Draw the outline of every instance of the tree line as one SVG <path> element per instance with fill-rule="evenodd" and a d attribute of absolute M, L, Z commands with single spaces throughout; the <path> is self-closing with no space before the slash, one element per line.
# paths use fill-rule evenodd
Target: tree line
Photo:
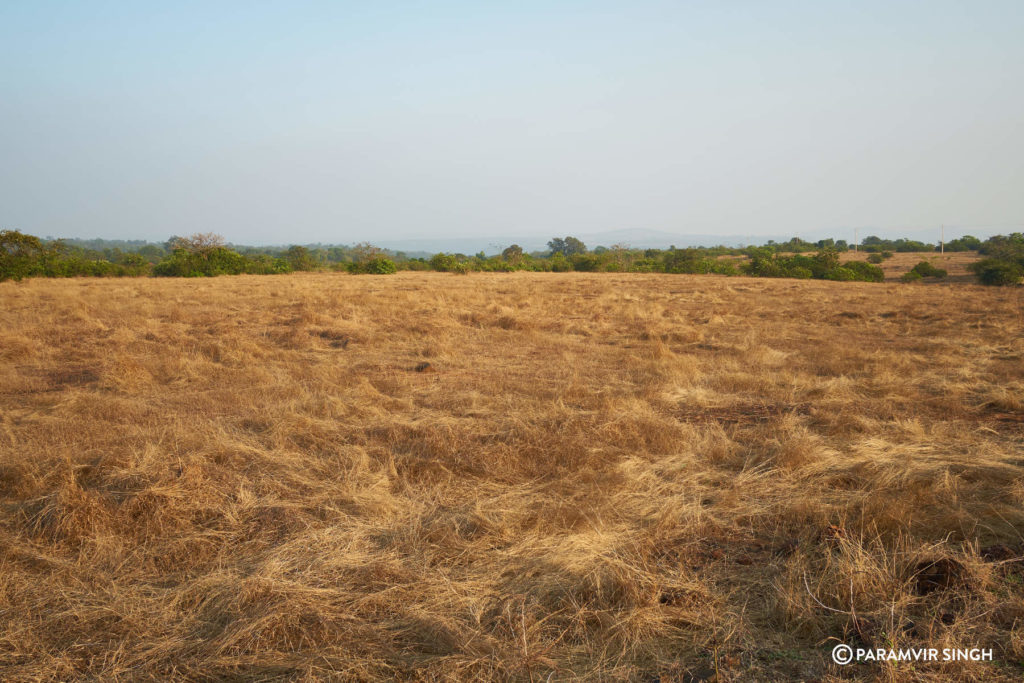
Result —
<path fill-rule="evenodd" d="M 16 231 L 0 231 L 0 280 L 34 277 L 137 276 L 205 277 L 230 274 L 278 274 L 299 271 L 335 270 L 359 274 L 388 274 L 403 270 L 461 273 L 510 271 L 685 273 L 881 282 L 884 275 L 878 264 L 896 252 L 921 252 L 939 250 L 938 246 L 906 239 L 886 240 L 871 235 L 855 248 L 870 253 L 867 261 L 840 262 L 840 253 L 854 248 L 843 240 L 806 241 L 799 239 L 738 248 L 724 246 L 657 249 L 636 249 L 620 244 L 589 249 L 580 239 L 570 236 L 552 238 L 546 251 L 527 252 L 515 243 L 497 254 L 438 253 L 428 257 L 414 257 L 365 244 L 324 246 L 254 247 L 228 245 L 220 235 L 204 232 L 186 237 L 175 236 L 161 244 L 132 241 L 74 240 L 46 240 Z M 976 251 L 987 257 L 971 265 L 981 283 L 996 285 L 1017 284 L 1024 275 L 1024 234 L 1018 233 L 984 240 L 968 236 L 944 244 L 945 251 Z M 922 261 L 905 279 L 945 275 Z"/>

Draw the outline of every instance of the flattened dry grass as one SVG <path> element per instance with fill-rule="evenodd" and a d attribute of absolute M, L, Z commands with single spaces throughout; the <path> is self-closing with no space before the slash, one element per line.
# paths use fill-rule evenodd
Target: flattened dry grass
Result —
<path fill-rule="evenodd" d="M 654 275 L 520 274 L 464 276 L 404 273 L 385 278 L 324 274 L 184 280 L 41 280 L 0 284 L 0 673 L 3 679 L 327 679 L 708 680 L 828 679 L 850 675 L 894 680 L 1018 680 L 1024 670 L 1024 494 L 1024 304 L 1019 290 Z M 836 642 L 877 646 L 992 647 L 996 663 L 834 666 L 827 655 Z"/>

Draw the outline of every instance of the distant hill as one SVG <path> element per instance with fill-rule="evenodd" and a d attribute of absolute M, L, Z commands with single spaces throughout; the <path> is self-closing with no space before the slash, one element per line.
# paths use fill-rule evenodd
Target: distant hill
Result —
<path fill-rule="evenodd" d="M 491 256 L 512 244 L 518 244 L 527 252 L 546 251 L 549 239 L 570 235 L 579 238 L 590 248 L 620 244 L 635 248 L 653 248 L 715 246 L 741 247 L 749 245 L 763 245 L 769 241 L 786 242 L 795 237 L 813 242 L 830 238 L 854 243 L 854 228 L 834 230 L 798 231 L 774 234 L 725 234 L 673 232 L 648 229 L 623 229 L 599 232 L 556 231 L 549 235 L 521 235 L 449 237 L 414 237 L 389 240 L 342 239 L 328 243 L 306 243 L 302 246 L 313 248 L 346 247 L 359 242 L 369 241 L 375 245 L 393 252 L 403 252 L 410 257 L 427 257 L 439 252 L 473 254 L 482 251 Z M 861 226 L 856 233 L 860 241 L 872 235 L 887 239 L 905 238 L 935 244 L 939 242 L 939 228 L 879 229 Z M 164 242 L 148 242 L 144 240 L 121 240 L 66 238 L 68 244 L 94 249 L 118 248 L 128 252 L 149 244 L 163 246 Z M 944 235 L 947 241 L 969 234 L 984 239 L 991 236 L 1021 231 L 1021 226 L 947 227 Z M 231 239 L 231 247 L 286 250 L 290 243 L 258 244 L 243 239 Z"/>
<path fill-rule="evenodd" d="M 715 246 L 743 247 L 749 245 L 762 245 L 770 241 L 785 242 L 796 236 L 812 242 L 830 238 L 854 243 L 854 228 L 838 230 L 801 231 L 785 234 L 741 234 L 681 233 L 644 229 L 626 229 L 588 233 L 569 233 L 583 241 L 589 248 L 622 244 L 635 248 L 653 248 Z M 549 238 L 566 236 L 560 233 L 544 237 L 536 236 L 469 237 L 457 238 L 413 238 L 377 241 L 377 245 L 394 251 L 435 253 L 439 252 L 473 254 L 482 251 L 490 255 L 499 252 L 508 245 L 518 244 L 528 252 L 546 250 Z M 859 240 L 873 235 L 886 239 L 904 238 L 935 244 L 939 242 L 939 228 L 911 229 L 902 230 L 866 228 L 862 227 L 855 231 Z M 1017 226 L 1008 226 L 1001 228 L 946 227 L 945 235 L 947 241 L 969 234 L 983 239 L 996 234 L 1008 234 L 1021 229 Z"/>

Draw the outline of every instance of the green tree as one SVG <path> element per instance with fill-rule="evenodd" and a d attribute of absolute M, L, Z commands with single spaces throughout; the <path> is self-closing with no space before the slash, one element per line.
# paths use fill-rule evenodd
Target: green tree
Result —
<path fill-rule="evenodd" d="M 747 251 L 750 261 L 741 265 L 741 270 L 745 274 L 761 277 L 785 277 L 785 272 L 775 254 L 774 246 L 770 244 L 764 247 L 750 247 Z"/>
<path fill-rule="evenodd" d="M 137 253 L 144 258 L 150 263 L 155 263 L 165 256 L 167 252 L 157 245 L 145 245 L 138 249 Z"/>
<path fill-rule="evenodd" d="M 568 258 L 578 254 L 583 254 L 587 252 L 587 248 L 583 242 L 575 237 L 568 236 L 564 238 L 554 238 L 548 242 L 548 246 L 552 254 L 559 253 Z"/>
<path fill-rule="evenodd" d="M 503 250 L 501 255 L 503 260 L 511 264 L 516 265 L 520 264 L 522 262 L 524 253 L 522 247 L 517 244 L 513 244 Z"/>
<path fill-rule="evenodd" d="M 307 247 L 296 245 L 288 247 L 284 254 L 284 258 L 288 263 L 293 271 L 312 271 L 317 269 L 318 265 L 317 261 Z"/>
<path fill-rule="evenodd" d="M 838 251 L 834 248 L 830 247 L 824 247 L 813 257 L 822 272 L 828 273 L 838 268 L 840 264 Z"/>
<path fill-rule="evenodd" d="M 43 260 L 47 251 L 38 238 L 15 230 L 0 231 L 0 281 L 9 279 L 18 280 L 36 274 L 41 269 Z"/>
<path fill-rule="evenodd" d="M 373 259 L 386 256 L 386 251 L 367 242 L 356 244 L 351 250 L 352 258 L 356 263 L 367 262 Z"/>
<path fill-rule="evenodd" d="M 225 246 L 225 241 L 222 235 L 210 232 L 205 233 L 195 233 L 188 237 L 173 236 L 167 243 L 170 251 L 182 249 L 192 253 L 206 253 Z"/>
<path fill-rule="evenodd" d="M 1024 273 L 1024 233 L 1014 233 L 1008 236 L 999 235 L 990 238 L 980 245 L 977 251 L 988 257 L 969 266 L 976 274 L 980 283 L 988 285 L 1010 285 L 1019 284 Z"/>
<path fill-rule="evenodd" d="M 952 240 L 944 245 L 944 250 L 950 252 L 973 251 L 977 250 L 981 247 L 982 241 L 978 238 L 970 235 L 966 235 L 960 238 Z M 936 250 L 940 250 L 940 247 L 936 247 Z"/>

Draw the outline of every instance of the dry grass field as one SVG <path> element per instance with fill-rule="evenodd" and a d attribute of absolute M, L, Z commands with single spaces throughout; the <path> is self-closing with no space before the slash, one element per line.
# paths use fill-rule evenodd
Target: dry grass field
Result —
<path fill-rule="evenodd" d="M 1020 680 L 1024 670 L 1024 437 L 1024 298 L 1020 289 L 652 275 L 402 273 L 391 277 L 307 274 L 209 279 L 39 280 L 0 284 L 0 678 L 6 680 L 518 680 L 751 681 L 786 680 Z M 993 647 L 995 663 L 834 665 L 828 653 L 838 641 L 857 646 Z"/>

